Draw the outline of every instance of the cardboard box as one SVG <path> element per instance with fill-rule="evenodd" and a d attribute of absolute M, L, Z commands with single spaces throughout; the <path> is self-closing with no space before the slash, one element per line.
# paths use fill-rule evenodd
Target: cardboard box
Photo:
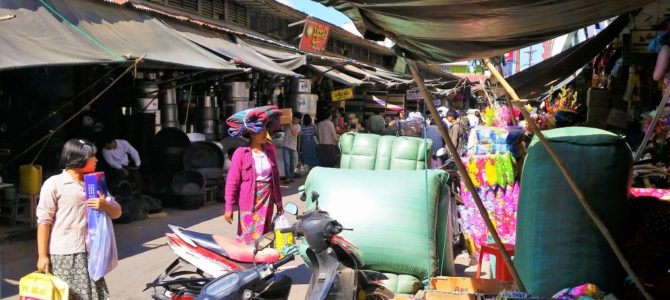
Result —
<path fill-rule="evenodd" d="M 470 300 L 483 299 L 489 296 L 494 296 L 504 290 L 514 290 L 514 286 L 512 282 L 484 279 L 461 277 L 437 277 L 430 280 L 430 290 L 426 294 L 426 300 L 442 300 L 446 299 L 465 300 Z"/>
<path fill-rule="evenodd" d="M 280 119 L 280 124 L 283 125 L 288 125 L 292 123 L 293 114 L 292 113 L 292 109 L 290 108 L 286 108 L 282 109 L 283 113 Z"/>

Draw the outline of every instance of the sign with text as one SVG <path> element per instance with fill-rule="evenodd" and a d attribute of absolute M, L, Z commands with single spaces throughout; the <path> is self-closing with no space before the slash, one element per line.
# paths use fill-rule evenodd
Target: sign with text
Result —
<path fill-rule="evenodd" d="M 406 92 L 407 96 L 406 99 L 409 100 L 422 100 L 423 98 L 418 88 L 414 88 L 412 89 L 407 89 Z"/>
<path fill-rule="evenodd" d="M 320 54 L 324 52 L 326 48 L 330 29 L 328 25 L 314 20 L 310 18 L 307 18 L 301 39 L 300 45 L 300 49 L 309 52 Z"/>
<path fill-rule="evenodd" d="M 353 88 L 343 88 L 345 89 L 340 89 L 331 91 L 331 97 L 332 101 L 340 101 L 344 100 L 351 99 L 354 97 L 353 90 Z"/>

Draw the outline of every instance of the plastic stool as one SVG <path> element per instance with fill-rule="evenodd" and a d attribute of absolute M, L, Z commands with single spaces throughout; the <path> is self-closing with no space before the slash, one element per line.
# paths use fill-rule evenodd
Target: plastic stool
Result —
<path fill-rule="evenodd" d="M 506 265 L 502 259 L 502 256 L 495 243 L 485 244 L 481 246 L 480 251 L 479 261 L 476 274 L 476 278 L 480 278 L 481 272 L 481 268 L 483 260 L 484 255 L 487 254 L 495 256 L 496 258 L 495 274 L 496 280 L 507 281 L 512 281 L 513 279 Z M 515 245 L 509 244 L 503 244 L 509 256 L 514 256 Z"/>
<path fill-rule="evenodd" d="M 17 201 L 19 201 L 19 199 L 23 199 L 28 200 L 29 209 L 28 211 L 31 228 L 35 228 L 36 226 L 36 208 L 38 204 L 39 200 L 39 194 L 17 194 Z"/>

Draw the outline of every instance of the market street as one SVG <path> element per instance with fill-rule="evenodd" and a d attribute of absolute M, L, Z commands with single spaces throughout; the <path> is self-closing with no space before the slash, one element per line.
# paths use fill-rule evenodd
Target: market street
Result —
<path fill-rule="evenodd" d="M 115 224 L 115 230 L 119 260 L 119 266 L 105 277 L 111 294 L 111 299 L 150 299 L 151 290 L 142 292 L 146 283 L 153 281 L 176 257 L 167 245 L 164 235 L 168 230 L 167 224 L 179 225 L 199 232 L 216 233 L 228 236 L 235 236 L 236 227 L 225 223 L 221 216 L 222 204 L 217 202 L 192 211 L 171 209 L 164 209 L 168 217 L 154 217 L 128 224 Z M 36 259 L 36 243 L 33 237 L 28 234 L 22 237 L 12 237 L 11 235 L 0 244 L 0 276 L 2 283 L 0 290 L 0 299 L 18 299 L 18 284 L 20 277 L 34 271 Z M 304 299 L 311 273 L 302 263 L 302 259 L 298 258 L 283 268 L 285 273 L 293 279 L 290 300 Z M 306 205 L 298 199 L 297 188 L 304 183 L 304 178 L 298 178 L 291 185 L 282 185 L 284 201 L 297 203 L 302 214 Z M 473 276 L 477 264 L 471 264 L 466 253 L 456 258 L 456 269 L 459 274 Z M 481 274 L 488 275 L 487 265 Z M 290 222 L 296 221 L 290 216 Z"/>
<path fill-rule="evenodd" d="M 168 217 L 155 217 L 127 224 L 115 224 L 115 232 L 119 257 L 119 266 L 105 277 L 112 299 L 150 299 L 150 291 L 142 292 L 146 283 L 153 281 L 176 257 L 167 245 L 164 235 L 168 230 L 167 224 L 174 224 L 197 231 L 221 234 L 227 236 L 234 236 L 236 232 L 236 226 L 225 223 L 222 217 L 223 204 L 217 202 L 192 211 L 171 209 L 164 209 Z M 11 236 L 0 245 L 0 261 L 2 266 L 0 273 L 2 280 L 0 295 L 1 299 L 18 299 L 18 284 L 20 277 L 34 271 L 36 259 L 36 243 L 33 237 L 23 237 L 23 240 L 15 240 Z M 303 266 L 300 258 L 287 265 L 284 269 L 296 269 L 286 272 L 293 278 L 292 299 L 303 299 L 310 276 L 309 270 Z M 304 179 L 300 178 L 290 185 L 281 185 L 285 201 L 290 201 L 298 204 L 300 211 L 304 211 L 304 205 L 299 199 L 296 193 L 297 188 L 303 183 Z"/>

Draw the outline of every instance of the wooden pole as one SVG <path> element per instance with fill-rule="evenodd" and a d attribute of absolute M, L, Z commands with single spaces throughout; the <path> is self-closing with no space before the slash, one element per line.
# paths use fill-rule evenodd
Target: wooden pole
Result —
<path fill-rule="evenodd" d="M 513 124 L 515 127 L 518 123 L 513 111 L 513 106 L 512 99 L 508 98 L 505 102 L 509 112 Z M 499 75 L 501 74 L 500 73 L 497 68 L 493 67 L 493 68 L 488 65 L 492 66 L 491 61 L 488 59 L 482 59 L 482 64 L 486 65 L 489 70 L 493 73 L 492 69 L 495 69 L 495 72 Z M 514 100 L 518 100 L 518 96 L 517 98 Z"/>
<path fill-rule="evenodd" d="M 585 196 L 573 178 L 569 173 L 565 165 L 561 160 L 551 144 L 546 139 L 534 122 L 525 108 L 514 90 L 497 70 L 493 65 L 489 59 L 483 59 L 487 67 L 503 86 L 516 105 L 519 107 L 530 129 L 533 133 L 540 141 L 547 151 L 552 159 L 557 165 L 564 177 L 575 194 L 578 200 L 597 227 L 610 246 L 623 267 L 632 279 L 639 290 L 646 299 L 652 299 L 635 273 L 619 248 L 608 229 L 597 214 L 586 200 Z"/>
<path fill-rule="evenodd" d="M 654 134 L 654 130 L 663 112 L 667 100 L 670 96 L 670 86 L 667 86 L 664 91 L 663 97 L 657 108 L 654 116 L 648 130 L 645 134 L 643 140 L 637 150 L 634 157 L 634 162 L 638 161 L 641 159 L 647 144 L 653 135 Z"/>
<path fill-rule="evenodd" d="M 433 118 L 448 149 L 456 164 L 461 177 L 469 191 L 471 192 L 474 201 L 486 225 L 488 230 L 491 234 L 498 249 L 502 255 L 503 261 L 510 271 L 517 289 L 525 292 L 526 290 L 513 263 L 500 238 L 478 193 L 454 144 L 449 136 L 446 128 L 440 118 L 436 108 L 432 101 L 432 97 L 419 73 L 415 62 L 410 59 L 406 59 L 407 65 L 409 66 L 416 83 L 424 99 L 424 103 L 428 108 Z"/>

